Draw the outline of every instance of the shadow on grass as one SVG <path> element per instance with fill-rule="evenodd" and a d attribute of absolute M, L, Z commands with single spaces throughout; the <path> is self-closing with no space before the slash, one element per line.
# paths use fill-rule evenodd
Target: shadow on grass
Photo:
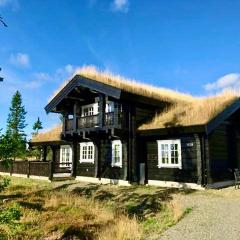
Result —
<path fill-rule="evenodd" d="M 65 183 L 60 185 L 53 188 L 53 191 L 58 191 L 67 189 L 69 186 L 76 184 L 77 183 L 74 182 L 70 183 Z"/>
<path fill-rule="evenodd" d="M 8 194 L 0 195 L 0 200 L 7 199 L 12 200 L 24 197 L 24 194 L 20 193 L 15 193 L 17 194 Z"/>
<path fill-rule="evenodd" d="M 42 211 L 43 209 L 43 202 L 35 202 L 37 203 L 32 202 L 22 201 L 18 201 L 18 202 L 22 207 L 34 210 Z"/>
<path fill-rule="evenodd" d="M 195 190 L 187 189 L 161 188 L 153 190 L 149 193 L 147 188 L 136 186 L 125 187 L 113 188 L 111 192 L 111 188 L 105 189 L 101 185 L 89 184 L 84 186 L 76 188 L 72 190 L 75 194 L 103 202 L 113 203 L 111 204 L 115 209 L 117 213 L 126 213 L 130 216 L 135 216 L 139 219 L 144 219 L 146 215 L 156 214 L 156 213 L 161 211 L 165 203 L 170 202 L 173 198 L 173 194 L 179 193 L 182 194 L 190 194 L 196 191 Z M 140 191 L 136 190 L 140 189 Z"/>
<path fill-rule="evenodd" d="M 96 239 L 96 238 L 95 234 L 100 227 L 98 224 L 92 224 L 82 227 L 70 226 L 64 233 L 64 234 L 61 238 L 61 240 L 72 240 L 76 239 L 87 240 L 92 240 Z"/>

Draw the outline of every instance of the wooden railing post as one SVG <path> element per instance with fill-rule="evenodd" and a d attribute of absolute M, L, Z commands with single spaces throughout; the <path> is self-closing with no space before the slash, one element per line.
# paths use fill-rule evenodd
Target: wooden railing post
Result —
<path fill-rule="evenodd" d="M 27 174 L 28 179 L 30 175 L 30 161 L 28 161 L 28 165 Z"/>
<path fill-rule="evenodd" d="M 13 166 L 14 162 L 15 161 L 11 160 L 10 172 L 10 176 L 12 176 L 13 170 Z"/>

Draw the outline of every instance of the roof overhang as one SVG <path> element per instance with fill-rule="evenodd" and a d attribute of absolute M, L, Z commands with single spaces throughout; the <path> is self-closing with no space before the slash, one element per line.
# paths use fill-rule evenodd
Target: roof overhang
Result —
<path fill-rule="evenodd" d="M 184 126 L 170 127 L 155 129 L 142 130 L 138 130 L 139 135 L 144 137 L 157 136 L 155 135 L 167 136 L 165 135 L 172 136 L 176 136 L 180 134 L 199 133 L 204 133 L 206 132 L 206 128 L 205 125 L 197 125 L 193 126 Z"/>
<path fill-rule="evenodd" d="M 240 109 L 240 100 L 238 99 L 223 111 L 214 118 L 209 122 L 207 123 L 206 128 L 206 133 L 209 134 L 218 126 L 224 121 L 227 119 L 234 113 L 238 110 Z"/>
<path fill-rule="evenodd" d="M 92 80 L 88 78 L 77 75 L 75 75 L 75 76 L 55 97 L 46 105 L 45 109 L 47 113 L 48 113 L 54 110 L 59 103 L 65 98 L 66 98 L 69 93 L 74 89 L 79 86 L 100 92 L 108 96 L 112 97 L 116 99 L 120 99 L 121 93 L 121 89 L 116 88 L 100 82 Z"/>

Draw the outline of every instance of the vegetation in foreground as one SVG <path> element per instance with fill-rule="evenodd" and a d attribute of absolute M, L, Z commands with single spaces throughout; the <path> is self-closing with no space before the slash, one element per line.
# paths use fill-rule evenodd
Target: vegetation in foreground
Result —
<path fill-rule="evenodd" d="M 52 183 L 27 179 L 11 178 L 11 185 L 0 194 L 1 199 L 0 204 L 1 211 L 0 218 L 0 239 L 67 239 L 94 239 L 103 240 L 114 239 L 118 240 L 131 239 L 153 239 L 161 234 L 165 229 L 174 224 L 181 219 L 186 212 L 179 203 L 173 200 L 172 195 L 175 193 L 187 193 L 179 190 L 137 186 L 127 187 L 123 187 L 103 185 L 98 185 L 78 183 L 74 181 L 60 182 Z"/>

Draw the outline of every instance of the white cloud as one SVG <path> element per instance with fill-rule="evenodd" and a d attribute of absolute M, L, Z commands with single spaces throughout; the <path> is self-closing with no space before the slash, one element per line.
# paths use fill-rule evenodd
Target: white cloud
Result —
<path fill-rule="evenodd" d="M 65 71 L 70 74 L 73 74 L 74 70 L 75 71 L 74 67 L 70 64 L 69 64 L 65 66 Z"/>
<path fill-rule="evenodd" d="M 43 83 L 37 80 L 33 80 L 35 81 L 31 81 L 25 84 L 24 87 L 27 89 L 36 89 L 42 86 Z"/>
<path fill-rule="evenodd" d="M 60 68 L 59 68 L 52 74 L 47 73 L 43 72 L 34 73 L 33 75 L 33 79 L 35 79 L 24 84 L 24 87 L 27 89 L 36 89 L 42 87 L 44 84 L 49 83 L 57 83 L 66 79 L 74 73 L 78 67 L 74 66 L 70 64 L 68 64 L 64 66 Z"/>
<path fill-rule="evenodd" d="M 224 75 L 224 76 L 219 78 L 217 81 L 210 83 L 209 83 L 204 86 L 205 90 L 210 91 L 221 91 L 229 89 L 239 90 L 240 88 L 240 73 L 229 73 L 231 74 Z"/>
<path fill-rule="evenodd" d="M 115 11 L 128 12 L 129 8 L 129 4 L 128 0 L 114 0 L 112 4 L 112 8 L 114 12 Z"/>
<path fill-rule="evenodd" d="M 22 67 L 29 67 L 30 65 L 30 60 L 28 55 L 24 53 L 19 53 L 15 54 L 11 54 L 10 57 L 10 59 L 9 60 L 11 64 Z"/>

